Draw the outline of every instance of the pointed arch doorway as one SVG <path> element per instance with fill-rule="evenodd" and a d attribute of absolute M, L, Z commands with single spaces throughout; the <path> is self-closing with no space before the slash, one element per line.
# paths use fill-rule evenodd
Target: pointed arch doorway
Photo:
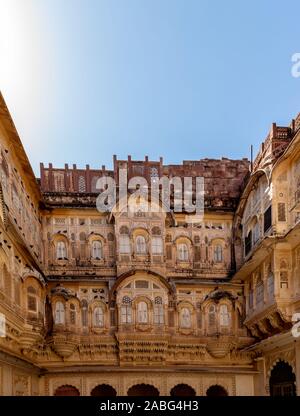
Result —
<path fill-rule="evenodd" d="M 270 378 L 269 382 L 270 386 L 270 396 L 296 396 L 296 388 L 295 384 L 296 378 L 292 368 L 290 364 L 289 364 L 284 361 L 280 360 L 272 369 Z"/>

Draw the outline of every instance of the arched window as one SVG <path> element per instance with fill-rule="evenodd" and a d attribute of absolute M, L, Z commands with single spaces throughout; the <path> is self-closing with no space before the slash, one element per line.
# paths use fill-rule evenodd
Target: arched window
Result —
<path fill-rule="evenodd" d="M 191 313 L 189 308 L 185 307 L 181 309 L 180 314 L 180 327 L 183 328 L 191 328 Z"/>
<path fill-rule="evenodd" d="M 121 323 L 126 324 L 131 324 L 132 322 L 132 304 L 131 300 L 128 296 L 124 296 L 122 300 L 121 313 Z"/>
<path fill-rule="evenodd" d="M 141 254 L 145 254 L 146 252 L 146 242 L 145 237 L 140 235 L 136 237 L 136 253 Z"/>
<path fill-rule="evenodd" d="M 120 241 L 119 239 L 120 244 L 119 245 L 119 249 L 121 254 L 130 254 L 130 240 L 128 235 L 123 234 L 123 235 L 120 236 Z"/>
<path fill-rule="evenodd" d="M 92 258 L 98 260 L 102 259 L 103 258 L 102 247 L 102 242 L 97 240 L 92 242 Z"/>
<path fill-rule="evenodd" d="M 189 256 L 188 253 L 188 248 L 187 244 L 183 243 L 179 243 L 177 247 L 177 257 L 179 261 L 188 261 Z"/>
<path fill-rule="evenodd" d="M 208 321 L 209 327 L 215 327 L 216 323 L 216 309 L 215 305 L 211 305 L 209 306 L 208 315 Z"/>
<path fill-rule="evenodd" d="M 65 322 L 65 308 L 63 303 L 59 301 L 57 301 L 55 307 L 55 323 L 58 324 L 64 324 Z"/>
<path fill-rule="evenodd" d="M 163 250 L 162 239 L 161 237 L 152 237 L 152 254 L 162 254 Z"/>
<path fill-rule="evenodd" d="M 221 245 L 219 244 L 217 245 L 215 245 L 214 250 L 214 262 L 219 263 L 221 263 L 223 260 L 223 250 Z"/>
<path fill-rule="evenodd" d="M 88 304 L 87 300 L 83 299 L 81 303 L 82 319 L 82 325 L 83 327 L 87 327 L 88 325 Z"/>
<path fill-rule="evenodd" d="M 67 258 L 67 254 L 66 245 L 64 241 L 58 241 L 57 243 L 56 252 L 56 256 L 58 260 L 65 259 Z"/>
<path fill-rule="evenodd" d="M 289 284 L 288 286 L 289 281 L 288 276 L 288 265 L 286 261 L 285 260 L 281 260 L 280 263 L 280 288 L 283 289 L 288 289 Z"/>
<path fill-rule="evenodd" d="M 104 327 L 104 312 L 102 307 L 97 307 L 94 309 L 93 316 L 93 322 L 95 327 Z"/>
<path fill-rule="evenodd" d="M 70 321 L 71 325 L 75 325 L 76 323 L 76 308 L 74 304 L 72 304 L 74 303 L 70 304 Z"/>
<path fill-rule="evenodd" d="M 260 278 L 257 282 L 256 287 L 256 306 L 260 306 L 263 303 L 264 299 L 264 285 L 262 280 Z"/>
<path fill-rule="evenodd" d="M 148 306 L 146 302 L 144 301 L 142 301 L 138 303 L 137 308 L 137 322 L 140 323 L 148 323 Z"/>
<path fill-rule="evenodd" d="M 154 308 L 154 324 L 163 324 L 164 322 L 164 310 L 161 297 L 155 297 Z"/>
<path fill-rule="evenodd" d="M 30 285 L 27 289 L 27 305 L 28 311 L 33 312 L 37 312 L 37 293 L 36 289 L 31 286 Z"/>
<path fill-rule="evenodd" d="M 222 304 L 221 306 L 220 304 L 220 313 L 219 311 L 220 317 L 220 326 L 227 327 L 230 325 L 230 313 L 227 305 L 226 304 Z"/>

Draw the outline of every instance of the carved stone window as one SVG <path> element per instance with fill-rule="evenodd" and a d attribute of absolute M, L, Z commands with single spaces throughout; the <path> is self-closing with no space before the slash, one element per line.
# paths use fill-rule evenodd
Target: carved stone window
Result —
<path fill-rule="evenodd" d="M 140 301 L 137 306 L 137 322 L 143 324 L 148 323 L 148 306 L 146 302 L 144 301 Z"/>
<path fill-rule="evenodd" d="M 104 327 L 104 312 L 102 307 L 96 307 L 93 312 L 93 321 L 94 327 L 98 327 L 99 328 Z"/>
<path fill-rule="evenodd" d="M 219 244 L 218 244 L 214 246 L 214 262 L 219 263 L 223 262 L 223 249 L 221 245 Z"/>
<path fill-rule="evenodd" d="M 67 252 L 66 243 L 63 241 L 59 241 L 57 242 L 56 251 L 56 256 L 58 260 L 66 259 L 67 257 Z"/>
<path fill-rule="evenodd" d="M 288 272 L 286 271 L 280 271 L 280 285 L 281 289 L 288 289 Z"/>
<path fill-rule="evenodd" d="M 79 176 L 78 185 L 79 192 L 85 192 L 86 190 L 86 185 L 84 176 Z"/>
<path fill-rule="evenodd" d="M 177 256 L 179 261 L 188 261 L 189 257 L 188 247 L 187 244 L 183 243 L 181 243 L 177 245 Z"/>
<path fill-rule="evenodd" d="M 281 260 L 280 263 L 280 288 L 283 289 L 288 289 L 289 285 L 288 274 L 288 265 L 286 261 L 285 260 Z"/>
<path fill-rule="evenodd" d="M 92 258 L 98 260 L 102 259 L 103 257 L 103 253 L 102 242 L 98 240 L 92 242 Z"/>
<path fill-rule="evenodd" d="M 186 329 L 191 328 L 191 312 L 189 308 L 185 307 L 180 310 L 180 316 L 179 323 L 181 328 L 185 328 Z"/>
<path fill-rule="evenodd" d="M 226 327 L 230 326 L 230 320 L 231 322 L 230 315 L 230 314 L 228 306 L 226 304 L 222 304 L 221 306 L 220 304 L 220 309 L 219 313 L 220 319 L 220 326 Z"/>
<path fill-rule="evenodd" d="M 121 235 L 120 238 L 119 243 L 120 241 L 119 247 L 120 253 L 123 254 L 130 254 L 130 240 L 128 235 Z"/>
<path fill-rule="evenodd" d="M 215 327 L 216 325 L 216 309 L 215 305 L 211 305 L 209 306 L 208 315 L 208 321 L 209 327 Z"/>
<path fill-rule="evenodd" d="M 154 324 L 163 324 L 164 322 L 164 310 L 163 306 L 162 299 L 161 297 L 155 297 L 154 308 Z"/>
<path fill-rule="evenodd" d="M 88 303 L 86 299 L 82 300 L 81 305 L 82 321 L 82 325 L 83 327 L 87 327 L 88 325 Z"/>
<path fill-rule="evenodd" d="M 127 296 L 124 296 L 122 300 L 121 313 L 121 323 L 126 324 L 131 324 L 132 322 L 132 303 L 131 299 Z"/>
<path fill-rule="evenodd" d="M 64 324 L 65 322 L 65 307 L 63 303 L 59 301 L 55 303 L 55 323 L 58 324 Z"/>
<path fill-rule="evenodd" d="M 160 237 L 152 237 L 152 254 L 162 254 L 163 250 L 163 245 L 162 238 Z"/>
<path fill-rule="evenodd" d="M 147 250 L 146 245 L 146 241 L 144 236 L 140 235 L 136 237 L 136 242 L 135 240 L 136 246 L 136 253 L 139 254 L 146 254 Z"/>

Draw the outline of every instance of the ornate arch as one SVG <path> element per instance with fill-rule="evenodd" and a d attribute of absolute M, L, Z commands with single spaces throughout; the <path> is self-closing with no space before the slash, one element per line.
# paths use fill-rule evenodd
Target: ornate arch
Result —
<path fill-rule="evenodd" d="M 270 357 L 269 361 L 267 364 L 267 375 L 269 379 L 272 371 L 274 367 L 275 368 L 278 362 L 282 361 L 291 366 L 292 369 L 294 374 L 296 375 L 296 369 L 294 352 L 291 350 L 292 351 L 280 352 L 282 353 L 279 352 L 277 357 Z"/>
<path fill-rule="evenodd" d="M 73 391 L 79 393 L 75 395 L 81 396 L 80 395 L 80 388 L 77 382 L 75 386 L 75 383 L 70 383 L 60 384 L 62 383 L 61 381 L 59 382 L 54 383 L 53 388 L 53 395 L 56 396 L 57 391 L 60 389 L 65 388 L 69 388 L 73 390 Z"/>
<path fill-rule="evenodd" d="M 127 385 L 126 390 L 126 394 L 128 394 L 128 392 L 132 387 L 141 385 L 142 386 L 150 386 L 158 391 L 158 395 L 160 395 L 160 389 L 158 388 L 156 383 L 151 380 L 140 378 L 141 379 L 136 379 L 136 380 L 131 382 L 131 383 Z"/>
<path fill-rule="evenodd" d="M 136 270 L 131 270 L 124 273 L 120 275 L 112 287 L 109 292 L 109 299 L 110 301 L 115 300 L 116 294 L 117 291 L 121 283 L 125 280 L 130 277 L 138 274 L 139 273 L 143 273 L 143 274 L 146 279 L 148 274 L 151 277 L 157 278 L 162 285 L 166 288 L 169 294 L 174 294 L 176 289 L 168 282 L 164 276 L 154 271 L 148 270 L 146 271 L 142 269 L 134 269 Z"/>
<path fill-rule="evenodd" d="M 93 241 L 101 241 L 103 245 L 104 244 L 106 243 L 106 239 L 102 234 L 93 232 L 91 233 L 87 236 L 87 240 L 90 245 Z"/>
<path fill-rule="evenodd" d="M 44 288 L 46 286 L 46 282 L 41 273 L 40 274 L 37 270 L 26 268 L 25 268 L 21 274 L 21 278 L 23 282 L 25 282 L 27 278 L 31 277 L 35 278 Z"/>
<path fill-rule="evenodd" d="M 176 236 L 173 242 L 176 244 L 180 243 L 182 243 L 180 242 L 185 243 L 193 245 L 193 241 L 192 240 L 189 236 L 182 234 Z"/>
<path fill-rule="evenodd" d="M 118 385 L 115 381 L 114 379 L 104 378 L 101 377 L 101 378 L 100 382 L 99 379 L 96 379 L 89 383 L 88 391 L 91 393 L 93 389 L 94 389 L 99 385 L 108 385 L 112 387 L 117 393 L 118 395 Z"/>

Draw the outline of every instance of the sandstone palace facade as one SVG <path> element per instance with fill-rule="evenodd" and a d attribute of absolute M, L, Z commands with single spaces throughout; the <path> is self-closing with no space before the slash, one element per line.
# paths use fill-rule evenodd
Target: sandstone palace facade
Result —
<path fill-rule="evenodd" d="M 114 156 L 113 170 L 70 167 L 58 168 L 41 164 L 40 178 L 36 179 L 4 101 L 0 95 L 0 310 L 1 314 L 0 361 L 0 395 L 168 395 L 175 396 L 192 395 L 229 396 L 250 395 L 300 395 L 300 338 L 293 322 L 294 313 L 300 312 L 300 114 L 287 128 L 273 125 L 255 160 L 206 159 L 184 162 L 180 165 L 164 165 L 162 159 L 154 161 L 119 160 Z M 167 212 L 152 213 L 136 212 L 133 216 L 124 211 L 101 213 L 96 209 L 96 180 L 104 175 L 117 179 L 120 168 L 127 170 L 128 177 L 142 176 L 149 181 L 154 177 L 202 176 L 205 182 L 205 208 L 203 221 L 196 223 L 186 221 L 185 213 Z"/>

